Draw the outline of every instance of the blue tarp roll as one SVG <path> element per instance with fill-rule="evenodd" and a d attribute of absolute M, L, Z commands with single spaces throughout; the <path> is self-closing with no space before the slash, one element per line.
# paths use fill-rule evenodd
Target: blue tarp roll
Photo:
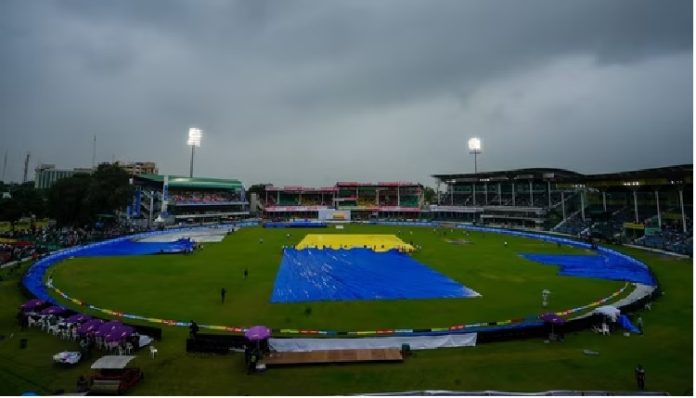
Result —
<path fill-rule="evenodd" d="M 88 248 L 80 252 L 78 256 L 87 257 L 133 255 L 165 254 L 178 253 L 184 253 L 193 249 L 193 242 L 189 239 L 180 239 L 174 242 L 144 242 L 129 240 L 122 241 L 107 245 L 96 247 Z"/>
<path fill-rule="evenodd" d="M 36 262 L 29 268 L 22 279 L 22 283 L 35 297 L 57 305 L 57 301 L 50 296 L 43 282 L 43 277 L 50 267 L 70 257 L 89 256 L 134 255 L 159 253 L 163 251 L 175 252 L 187 245 L 180 241 L 172 242 L 133 242 L 135 239 L 177 232 L 197 231 L 199 227 L 192 228 L 179 228 L 160 231 L 154 231 L 142 233 L 126 237 L 120 237 L 109 240 L 66 249 L 52 253 Z M 259 225 L 256 221 L 219 225 L 220 228 L 246 227 Z"/>
<path fill-rule="evenodd" d="M 368 249 L 332 250 L 306 249 L 301 250 L 285 249 L 271 299 L 271 303 L 326 301 L 409 299 L 448 298 L 457 298 L 479 296 L 476 292 L 418 262 L 407 255 L 396 251 L 377 253 Z"/>
<path fill-rule="evenodd" d="M 616 256 L 609 253 L 604 254 L 592 255 L 534 254 L 521 254 L 525 258 L 537 262 L 550 265 L 556 265 L 560 267 L 559 275 L 585 277 L 614 280 L 635 282 L 653 286 L 656 282 L 647 268 L 639 265 L 620 256 Z"/>
<path fill-rule="evenodd" d="M 632 324 L 628 317 L 625 315 L 620 315 L 617 321 L 620 326 L 631 333 L 640 334 L 641 332 L 636 326 Z"/>
<path fill-rule="evenodd" d="M 302 222 L 299 221 L 295 222 L 269 222 L 263 224 L 264 228 L 326 228 L 328 224 L 319 222 Z"/>

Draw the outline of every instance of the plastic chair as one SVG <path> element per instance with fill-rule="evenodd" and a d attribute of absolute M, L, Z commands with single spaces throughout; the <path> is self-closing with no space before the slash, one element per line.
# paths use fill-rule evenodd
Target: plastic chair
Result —
<path fill-rule="evenodd" d="M 150 345 L 149 348 L 149 350 L 152 358 L 153 360 L 158 352 L 157 348 L 153 347 L 155 346 Z"/>
<path fill-rule="evenodd" d="M 608 325 L 606 323 L 602 323 L 601 332 L 605 336 L 610 334 L 610 331 Z"/>
<path fill-rule="evenodd" d="M 47 332 L 54 336 L 58 336 L 60 334 L 60 330 L 58 326 L 59 325 L 48 325 L 46 329 Z"/>

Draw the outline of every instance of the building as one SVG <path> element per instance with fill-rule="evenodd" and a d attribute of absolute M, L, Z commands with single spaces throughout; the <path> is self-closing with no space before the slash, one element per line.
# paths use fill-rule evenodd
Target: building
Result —
<path fill-rule="evenodd" d="M 691 164 L 621 172 L 586 175 L 567 170 L 542 168 L 459 174 L 434 174 L 438 186 L 445 184 L 446 189 L 443 193 L 438 189 L 438 204 L 430 207 L 430 214 L 434 220 L 471 222 L 509 227 L 519 227 L 553 231 L 573 235 L 593 236 L 614 241 L 629 242 L 684 253 L 691 253 L 693 168 Z"/>
<path fill-rule="evenodd" d="M 56 169 L 54 164 L 40 164 L 35 170 L 34 185 L 36 189 L 46 189 L 51 187 L 58 180 L 72 176 L 79 173 L 91 174 L 93 170 L 90 168 L 76 168 L 72 170 L 66 170 Z"/>

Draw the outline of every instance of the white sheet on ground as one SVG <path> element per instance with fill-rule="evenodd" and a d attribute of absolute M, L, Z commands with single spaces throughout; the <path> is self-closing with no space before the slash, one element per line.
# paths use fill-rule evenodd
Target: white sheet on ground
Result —
<path fill-rule="evenodd" d="M 138 344 L 139 348 L 146 346 L 152 342 L 153 340 L 154 339 L 149 336 L 145 335 L 139 335 L 139 340 Z"/>
<path fill-rule="evenodd" d="M 657 286 L 652 286 L 636 283 L 633 291 L 629 295 L 613 304 L 612 305 L 616 307 L 620 307 L 625 305 L 630 304 L 643 298 L 651 294 L 656 290 Z"/>
<path fill-rule="evenodd" d="M 290 338 L 286 339 L 270 338 L 269 345 L 272 350 L 279 352 L 297 352 L 323 350 L 358 349 L 401 348 L 403 344 L 408 344 L 411 350 L 417 350 L 432 349 L 450 347 L 467 347 L 476 345 L 477 333 L 469 333 L 467 334 L 461 334 L 438 336 L 392 337 L 335 338 Z"/>
<path fill-rule="evenodd" d="M 210 229 L 206 229 L 186 231 L 180 231 L 169 233 L 159 234 L 152 236 L 143 238 L 138 241 L 144 242 L 173 242 L 182 238 L 190 238 L 196 242 L 220 242 L 226 237 L 227 229 L 211 228 Z"/>

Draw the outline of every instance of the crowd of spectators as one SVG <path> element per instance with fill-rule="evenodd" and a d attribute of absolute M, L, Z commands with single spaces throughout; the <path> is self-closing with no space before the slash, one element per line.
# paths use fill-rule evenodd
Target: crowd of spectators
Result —
<path fill-rule="evenodd" d="M 240 201 L 241 199 L 237 193 L 231 192 L 199 192 L 186 191 L 182 192 L 171 192 L 171 200 L 176 204 L 216 204 Z"/>
<path fill-rule="evenodd" d="M 124 235 L 131 234 L 145 230 L 138 227 L 121 225 L 105 226 L 98 223 L 95 227 L 90 229 L 82 228 L 58 228 L 51 226 L 42 228 L 33 226 L 28 229 L 19 231 L 0 233 L 0 265 L 27 258 L 34 258 L 54 250 L 108 239 Z"/>
<path fill-rule="evenodd" d="M 321 201 L 321 196 L 317 195 L 302 195 L 302 196 L 299 201 L 300 206 L 317 206 L 322 204 Z"/>
<path fill-rule="evenodd" d="M 39 254 L 39 249 L 33 244 L 19 244 L 21 245 L 6 243 L 2 243 L 4 244 L 0 244 L 0 265 L 19 260 L 27 257 L 31 258 Z"/>
<path fill-rule="evenodd" d="M 397 204 L 397 197 L 395 194 L 391 195 L 387 194 L 380 194 L 379 206 L 396 206 Z"/>
<path fill-rule="evenodd" d="M 687 227 L 687 233 L 684 233 L 683 226 L 681 220 L 671 220 L 663 221 L 662 227 L 659 232 L 654 232 L 636 240 L 635 243 L 648 247 L 665 250 L 688 255 L 692 255 L 693 251 L 693 238 L 692 236 L 693 226 L 691 218 L 687 217 L 686 221 Z"/>
<path fill-rule="evenodd" d="M 662 219 L 659 227 L 656 216 L 641 219 L 641 222 L 635 223 L 634 208 L 624 208 L 613 212 L 608 220 L 602 219 L 592 219 L 586 213 L 586 221 L 582 220 L 580 213 L 575 214 L 564 223 L 555 228 L 556 232 L 577 236 L 590 234 L 595 238 L 608 240 L 616 243 L 633 244 L 689 255 L 693 254 L 693 223 L 691 218 L 686 217 L 686 232 L 684 232 L 684 226 L 681 219 L 677 220 Z M 638 224 L 639 228 L 626 228 L 625 223 Z"/>
<path fill-rule="evenodd" d="M 583 221 L 581 217 L 575 216 L 567 219 L 566 222 L 561 224 L 554 229 L 557 232 L 575 236 L 579 236 L 583 232 L 587 230 L 591 225 L 591 221 L 587 220 Z"/>

